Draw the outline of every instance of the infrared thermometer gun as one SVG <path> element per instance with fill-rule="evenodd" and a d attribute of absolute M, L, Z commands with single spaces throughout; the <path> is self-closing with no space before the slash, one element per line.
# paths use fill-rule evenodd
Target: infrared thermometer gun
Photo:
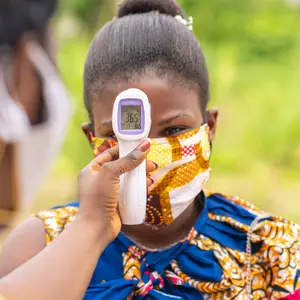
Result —
<path fill-rule="evenodd" d="M 120 158 L 125 156 L 137 147 L 144 139 L 148 138 L 151 126 L 151 110 L 147 95 L 139 89 L 130 89 L 119 94 L 114 103 L 112 120 L 114 132 L 118 140 Z M 147 199 L 146 168 L 146 161 L 145 161 L 133 170 L 121 175 L 120 180 L 120 190 L 119 209 L 122 223 L 126 225 L 138 225 L 143 223 L 145 218 Z"/>

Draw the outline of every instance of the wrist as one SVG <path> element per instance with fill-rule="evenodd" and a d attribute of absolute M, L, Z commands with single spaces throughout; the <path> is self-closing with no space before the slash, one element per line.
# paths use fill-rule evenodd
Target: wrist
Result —
<path fill-rule="evenodd" d="M 96 220 L 87 215 L 83 213 L 79 210 L 79 211 L 76 216 L 75 223 L 76 221 L 78 225 L 84 229 L 85 235 L 90 237 L 97 246 L 104 249 L 109 243 L 113 241 L 114 238 L 112 233 L 110 232 L 108 224 L 101 218 L 100 218 Z"/>

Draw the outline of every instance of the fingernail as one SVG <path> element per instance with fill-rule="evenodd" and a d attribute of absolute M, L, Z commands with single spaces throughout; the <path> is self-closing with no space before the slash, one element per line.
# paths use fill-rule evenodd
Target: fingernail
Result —
<path fill-rule="evenodd" d="M 155 162 L 153 160 L 153 162 L 156 167 L 157 170 L 159 167 L 159 165 Z"/>
<path fill-rule="evenodd" d="M 137 148 L 138 149 L 142 152 L 145 152 L 150 148 L 151 144 L 151 139 L 147 138 L 149 139 L 144 140 Z"/>
<path fill-rule="evenodd" d="M 150 176 L 148 177 L 151 181 L 151 184 L 154 184 L 155 183 L 155 179 Z"/>

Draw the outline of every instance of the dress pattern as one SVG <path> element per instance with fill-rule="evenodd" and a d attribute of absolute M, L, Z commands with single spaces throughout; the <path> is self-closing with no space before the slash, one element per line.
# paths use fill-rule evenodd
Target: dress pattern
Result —
<path fill-rule="evenodd" d="M 248 259 L 251 267 L 250 281 L 251 299 L 299 299 L 300 281 L 300 258 L 299 225 L 280 217 L 267 215 L 251 204 L 237 197 L 207 193 L 203 210 L 187 239 L 178 243 L 170 249 L 159 252 L 149 252 L 136 245 L 121 233 L 100 258 L 85 299 L 104 300 L 107 294 L 115 299 L 175 299 L 222 299 L 226 300 L 237 299 L 249 299 L 246 287 L 247 283 Z M 47 244 L 53 241 L 62 231 L 69 224 L 74 220 L 78 207 L 78 202 L 67 206 L 41 212 L 36 215 L 43 220 L 45 224 Z M 262 216 L 261 221 L 254 226 L 251 236 L 252 253 L 249 258 L 246 251 L 246 240 L 252 224 L 257 216 Z M 110 263 L 112 256 L 116 262 Z"/>

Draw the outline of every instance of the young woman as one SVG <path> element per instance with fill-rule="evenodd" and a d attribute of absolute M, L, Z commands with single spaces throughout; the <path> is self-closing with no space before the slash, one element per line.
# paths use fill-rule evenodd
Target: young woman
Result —
<path fill-rule="evenodd" d="M 90 48 L 85 65 L 85 102 L 90 118 L 90 125 L 82 126 L 100 162 L 91 166 L 81 174 L 92 168 L 95 175 L 94 181 L 81 181 L 79 187 L 85 186 L 87 191 L 92 190 L 95 200 L 95 225 L 78 234 L 90 234 L 100 220 L 106 220 L 106 226 L 102 233 L 110 238 L 110 243 L 100 254 L 83 299 L 268 299 L 291 299 L 299 296 L 300 281 L 299 226 L 284 219 L 266 214 L 240 198 L 202 192 L 209 177 L 209 162 L 212 142 L 214 138 L 218 113 L 216 109 L 206 110 L 209 99 L 209 80 L 203 52 L 179 5 L 174 0 L 125 0 L 120 6 L 116 19 L 106 25 L 96 36 Z M 146 140 L 137 153 L 148 153 L 148 179 L 149 191 L 145 224 L 138 226 L 122 226 L 117 209 L 118 181 L 110 174 L 119 175 L 128 168 L 115 168 L 117 150 L 111 120 L 113 103 L 117 95 L 128 88 L 138 88 L 147 94 L 152 106 L 151 148 Z M 68 224 L 73 222 L 76 213 L 86 206 L 82 200 L 86 195 L 80 191 L 79 201 L 66 206 L 38 213 L 30 226 L 26 222 L 20 226 L 7 244 L 0 262 L 0 270 L 7 272 L 34 256 L 47 245 L 52 246 Z M 102 179 L 102 191 L 94 189 L 94 183 Z M 67 267 L 61 260 L 61 270 Z M 109 163 L 103 157 L 115 160 Z M 131 155 L 131 161 L 136 161 L 135 157 Z M 82 263 L 74 260 L 74 264 Z"/>

